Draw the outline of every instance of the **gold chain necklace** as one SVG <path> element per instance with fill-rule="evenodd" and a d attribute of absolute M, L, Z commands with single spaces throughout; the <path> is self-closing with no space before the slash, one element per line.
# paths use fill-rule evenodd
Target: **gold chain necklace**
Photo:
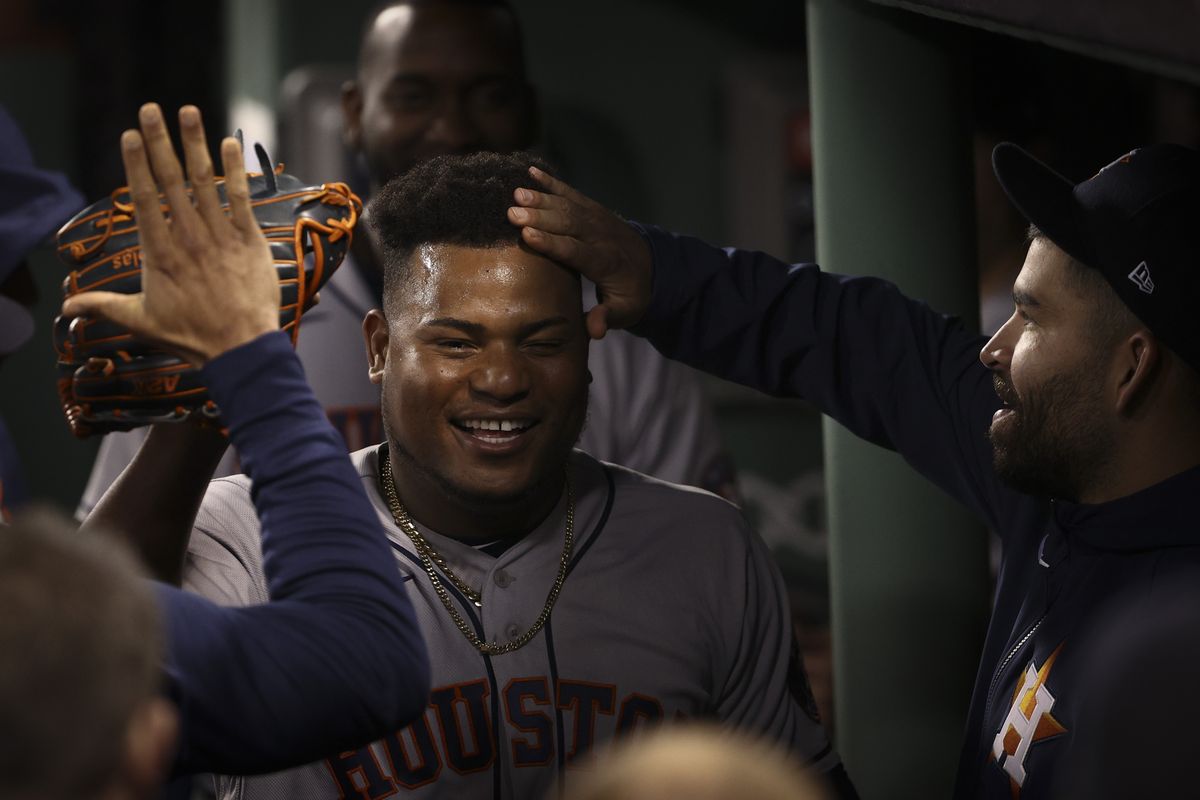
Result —
<path fill-rule="evenodd" d="M 454 586 L 467 596 L 476 607 L 482 607 L 481 594 L 452 572 L 444 559 L 417 530 L 406 509 L 400 501 L 392 474 L 389 453 L 384 448 L 380 455 L 380 482 L 396 525 L 410 538 L 437 595 L 458 629 L 467 640 L 483 654 L 491 656 L 506 654 L 522 647 L 534 638 L 548 620 L 563 585 L 573 549 L 574 497 L 569 471 L 565 474 L 567 502 L 564 545 L 555 579 L 541 613 L 530 628 L 516 639 L 502 645 L 483 641 L 476 635 L 456 608 L 437 571 L 439 567 Z"/>

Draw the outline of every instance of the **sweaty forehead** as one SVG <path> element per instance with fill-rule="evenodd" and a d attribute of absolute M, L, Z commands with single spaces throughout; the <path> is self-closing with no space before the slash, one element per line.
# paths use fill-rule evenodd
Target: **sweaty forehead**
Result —
<path fill-rule="evenodd" d="M 521 246 L 473 247 L 458 245 L 424 245 L 413 252 L 408 268 L 408 280 L 396 300 L 397 307 L 426 318 L 453 316 L 457 318 L 487 317 L 497 321 L 507 319 L 528 321 L 536 317 L 564 316 L 570 319 L 582 318 L 582 303 L 579 279 L 573 272 Z"/>
<path fill-rule="evenodd" d="M 364 42 L 359 65 L 364 77 L 387 78 L 392 73 L 480 75 L 523 75 L 523 65 L 515 22 L 504 9 L 468 4 L 438 3 L 426 5 L 397 5 L 386 8 L 377 16 Z"/>

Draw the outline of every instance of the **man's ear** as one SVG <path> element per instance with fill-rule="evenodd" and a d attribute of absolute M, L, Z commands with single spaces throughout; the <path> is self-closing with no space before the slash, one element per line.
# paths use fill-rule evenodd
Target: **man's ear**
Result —
<path fill-rule="evenodd" d="M 128 796 L 148 800 L 159 797 L 169 776 L 177 745 L 179 725 L 178 714 L 174 705 L 164 698 L 152 696 L 134 712 L 126 732 L 121 778 L 128 789 Z"/>
<path fill-rule="evenodd" d="M 342 84 L 341 95 L 341 104 L 343 117 L 342 138 L 344 144 L 351 152 L 359 152 L 361 145 L 361 125 L 363 105 L 362 91 L 356 81 L 350 80 Z"/>
<path fill-rule="evenodd" d="M 1121 341 L 1118 357 L 1117 413 L 1124 415 L 1132 415 L 1148 395 L 1159 369 L 1162 352 L 1157 339 L 1146 328 L 1139 328 Z"/>
<path fill-rule="evenodd" d="M 387 359 L 389 340 L 389 330 L 387 321 L 382 311 L 378 309 L 372 309 L 365 317 L 363 323 L 363 330 L 368 362 L 368 375 L 371 382 L 377 385 L 381 384 Z"/>

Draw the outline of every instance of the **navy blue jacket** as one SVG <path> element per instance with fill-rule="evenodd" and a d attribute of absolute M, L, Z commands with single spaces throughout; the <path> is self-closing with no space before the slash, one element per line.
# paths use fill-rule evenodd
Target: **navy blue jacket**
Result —
<path fill-rule="evenodd" d="M 651 306 L 634 332 L 647 337 L 663 354 L 714 374 L 775 395 L 805 398 L 862 438 L 900 453 L 915 469 L 977 513 L 1003 540 L 1003 554 L 993 609 L 970 708 L 954 797 L 1034 800 L 1056 796 L 1057 769 L 1071 745 L 1074 725 L 1089 699 L 1074 692 L 1089 665 L 1083 655 L 1090 628 L 1104 623 L 1104 605 L 1116 596 L 1132 603 L 1189 574 L 1200 580 L 1200 526 L 1192 509 L 1200 491 L 1200 468 L 1192 469 L 1149 489 L 1110 503 L 1088 506 L 1041 500 L 1006 489 L 995 476 L 987 430 L 1000 403 L 978 354 L 986 340 L 880 279 L 845 277 L 821 272 L 816 265 L 788 265 L 762 253 L 717 249 L 698 240 L 643 227 L 655 263 Z"/>
<path fill-rule="evenodd" d="M 425 711 L 430 677 L 426 650 L 411 603 L 404 591 L 384 533 L 348 457 L 344 443 L 311 393 L 287 335 L 275 332 L 219 356 L 202 371 L 253 484 L 253 496 L 262 523 L 263 563 L 271 594 L 269 605 L 230 609 L 169 586 L 156 584 L 167 632 L 166 688 L 182 714 L 182 737 L 174 769 L 176 776 L 195 772 L 264 773 L 309 762 L 333 752 L 353 748 L 402 728 Z"/>

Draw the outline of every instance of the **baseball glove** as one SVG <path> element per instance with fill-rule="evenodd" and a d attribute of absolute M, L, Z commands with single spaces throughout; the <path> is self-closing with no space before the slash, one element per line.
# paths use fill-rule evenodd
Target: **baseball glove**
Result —
<path fill-rule="evenodd" d="M 58 392 L 71 431 L 79 438 L 167 421 L 181 421 L 193 416 L 218 422 L 220 411 L 208 395 L 198 370 L 179 358 L 138 339 L 121 326 L 99 318 L 61 316 L 55 319 L 54 342 L 58 360 Z M 329 279 L 347 253 L 363 203 L 342 183 L 309 186 L 273 167 L 262 146 L 255 146 L 262 172 L 248 174 L 252 210 L 269 243 L 281 287 L 280 326 L 296 341 L 302 315 L 312 304 L 316 292 Z M 137 222 L 128 187 L 123 187 L 74 216 L 58 233 L 58 254 L 72 269 L 62 285 L 66 297 L 96 289 L 134 294 L 141 290 L 141 252 Z M 224 180 L 217 178 L 218 194 L 227 209 Z M 170 210 L 159 196 L 169 218 Z"/>

